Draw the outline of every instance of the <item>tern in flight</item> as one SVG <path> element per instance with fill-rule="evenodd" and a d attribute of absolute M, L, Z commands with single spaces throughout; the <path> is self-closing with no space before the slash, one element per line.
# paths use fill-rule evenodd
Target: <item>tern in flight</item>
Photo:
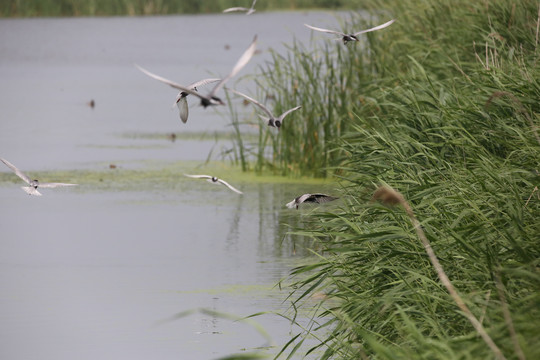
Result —
<path fill-rule="evenodd" d="M 178 110 L 180 115 L 180 119 L 184 124 L 187 122 L 187 118 L 189 114 L 186 97 L 190 94 L 184 91 L 180 91 L 176 99 L 176 106 L 178 106 Z M 192 89 L 197 91 L 197 87 L 201 86 L 222 80 L 220 79 L 203 79 L 205 80 L 198 81 L 188 85 L 188 89 Z"/>
<path fill-rule="evenodd" d="M 338 35 L 340 37 L 334 40 L 342 40 L 346 44 L 350 41 L 359 41 L 357 36 L 361 34 L 378 30 L 385 28 L 392 24 L 396 20 L 394 19 L 381 25 L 365 30 L 360 31 L 352 34 L 347 34 L 342 32 L 331 30 L 316 27 L 305 24 L 304 25 L 310 29 L 322 32 Z"/>
<path fill-rule="evenodd" d="M 220 184 L 224 185 L 230 189 L 231 190 L 239 194 L 243 194 L 244 193 L 240 191 L 225 181 L 216 177 L 208 175 L 195 175 L 183 174 L 188 177 L 201 179 L 205 179 L 209 182 L 216 184 Z"/>
<path fill-rule="evenodd" d="M 39 196 L 43 195 L 38 191 L 38 187 L 45 188 L 51 188 L 67 186 L 75 186 L 78 184 L 60 183 L 41 183 L 37 180 L 33 180 L 12 164 L 8 161 L 2 158 L 0 158 L 1 161 L 9 167 L 12 171 L 30 186 L 25 186 L 21 187 L 27 194 L 32 195 Z"/>
<path fill-rule="evenodd" d="M 150 72 L 135 64 L 137 68 L 147 75 L 187 94 L 196 96 L 201 99 L 201 105 L 205 108 L 209 106 L 220 105 L 226 105 L 216 94 L 225 84 L 229 80 L 239 72 L 250 60 L 255 53 L 256 47 L 257 36 L 255 36 L 252 42 L 236 63 L 231 72 L 225 77 L 221 79 L 207 95 L 203 95 L 188 86 L 181 85 Z"/>
<path fill-rule="evenodd" d="M 290 113 L 301 108 L 301 106 L 297 106 L 286 111 L 278 117 L 275 117 L 272 113 L 268 108 L 258 101 L 240 92 L 233 89 L 227 89 L 238 95 L 243 97 L 249 101 L 256 105 L 264 111 L 269 117 L 260 116 L 267 122 L 268 126 L 280 128 L 282 125 L 284 118 Z"/>
<path fill-rule="evenodd" d="M 180 119 L 181 119 L 183 123 L 187 123 L 189 113 L 187 100 L 186 98 L 190 93 L 181 90 L 178 94 L 175 103 L 178 106 Z M 197 91 L 197 87 L 216 82 L 221 81 L 221 79 L 213 78 L 209 78 L 198 81 L 186 86 L 186 88 L 193 91 Z M 136 64 L 135 65 L 138 69 L 147 75 L 153 78 L 168 84 L 174 88 L 178 88 L 174 82 L 152 73 Z"/>
<path fill-rule="evenodd" d="M 189 94 L 184 91 L 180 91 L 176 99 L 175 103 L 179 110 L 179 115 L 182 122 L 185 123 L 187 122 L 189 113 L 187 100 L 186 98 Z M 222 79 L 216 79 L 213 78 L 209 79 L 204 79 L 193 83 L 187 86 L 187 88 L 197 91 L 197 87 L 199 87 L 211 83 L 220 81 Z M 141 71 L 146 72 L 145 70 L 141 69 Z"/>
<path fill-rule="evenodd" d="M 186 97 L 191 94 L 181 90 L 176 97 L 176 101 L 175 103 L 178 107 L 180 115 L 180 120 L 185 124 L 187 120 L 189 114 L 188 105 Z M 147 75 L 153 78 L 171 86 L 174 88 L 177 88 L 172 81 L 166 79 L 158 75 L 152 73 L 136 64 L 135 65 L 137 68 Z M 216 82 L 221 81 L 221 79 L 205 79 L 193 83 L 186 86 L 186 88 L 193 91 L 197 91 L 197 87 Z"/>
<path fill-rule="evenodd" d="M 250 15 L 256 11 L 254 8 L 257 0 L 253 0 L 253 2 L 250 8 L 240 7 L 233 7 L 223 10 L 223 13 L 236 12 L 246 12 L 246 15 Z"/>
<path fill-rule="evenodd" d="M 298 210 L 298 206 L 303 203 L 318 203 L 318 204 L 331 201 L 338 199 L 339 198 L 335 197 L 323 194 L 303 194 L 285 205 L 289 208 L 294 208 L 295 206 Z"/>

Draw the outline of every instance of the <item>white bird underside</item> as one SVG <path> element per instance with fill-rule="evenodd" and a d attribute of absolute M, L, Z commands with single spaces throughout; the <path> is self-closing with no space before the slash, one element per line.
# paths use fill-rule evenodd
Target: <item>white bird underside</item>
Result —
<path fill-rule="evenodd" d="M 243 194 L 243 192 L 242 192 L 231 185 L 225 181 L 216 177 L 215 177 L 208 175 L 196 175 L 184 174 L 184 176 L 200 179 L 205 179 L 211 183 L 215 184 L 219 183 L 226 186 L 227 187 L 231 190 L 239 194 Z"/>
<path fill-rule="evenodd" d="M 288 207 L 289 208 L 294 208 L 296 205 L 296 199 L 293 200 L 285 205 Z"/>
<path fill-rule="evenodd" d="M 25 186 L 21 187 L 27 194 L 37 196 L 42 196 L 42 194 L 33 187 L 29 186 Z"/>

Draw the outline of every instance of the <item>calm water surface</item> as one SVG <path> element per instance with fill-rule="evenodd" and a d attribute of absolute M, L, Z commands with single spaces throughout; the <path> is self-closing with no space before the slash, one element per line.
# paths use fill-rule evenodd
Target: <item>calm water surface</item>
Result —
<path fill-rule="evenodd" d="M 134 168 L 145 170 L 148 165 L 167 168 L 167 162 L 185 164 L 185 172 L 206 172 L 202 164 L 211 150 L 231 147 L 230 141 L 200 140 L 200 134 L 229 131 L 229 120 L 213 109 L 201 109 L 193 100 L 188 124 L 181 124 L 176 108 L 171 109 L 177 91 L 139 73 L 133 62 L 181 83 L 189 83 L 204 77 L 225 75 L 257 33 L 261 51 L 240 74 L 247 75 L 269 59 L 268 48 L 283 49 L 282 43 L 296 38 L 309 44 L 312 33 L 302 23 L 335 26 L 337 21 L 331 14 L 313 12 L 305 13 L 262 13 L 255 16 L 227 15 L 73 19 L 0 19 L 0 155 L 27 172 L 64 170 L 82 185 L 75 189 L 45 189 L 41 198 L 27 196 L 6 167 L 1 164 L 0 206 L 0 359 L 209 359 L 273 344 L 281 345 L 289 339 L 290 323 L 276 316 L 267 315 L 256 319 L 271 334 L 271 343 L 249 325 L 199 313 L 169 322 L 160 322 L 180 312 L 201 307 L 243 316 L 262 311 L 283 311 L 286 293 L 272 287 L 302 258 L 301 244 L 286 236 L 286 223 L 294 224 L 302 214 L 284 208 L 284 204 L 302 190 L 315 191 L 320 188 L 267 183 L 234 182 L 246 194 L 242 197 L 222 187 L 172 174 L 169 183 L 153 182 L 151 175 L 141 186 L 130 186 L 129 179 L 118 177 L 126 186 L 120 190 L 97 185 L 85 186 L 82 170 L 100 173 Z M 250 87 L 250 76 L 245 76 L 234 85 L 240 89 Z M 173 132 L 186 135 L 173 142 L 163 136 Z M 230 172 L 225 166 L 217 175 L 226 179 Z M 108 170 L 109 163 L 120 164 L 116 170 Z M 93 110 L 86 104 L 92 99 L 97 103 Z"/>

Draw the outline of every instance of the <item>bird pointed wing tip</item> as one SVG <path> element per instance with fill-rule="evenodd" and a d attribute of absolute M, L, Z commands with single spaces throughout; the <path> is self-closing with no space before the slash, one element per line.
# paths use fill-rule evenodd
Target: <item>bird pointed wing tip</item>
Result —
<path fill-rule="evenodd" d="M 380 30 L 385 28 L 389 26 L 396 21 L 393 19 L 389 21 L 380 25 L 364 30 L 361 31 L 354 34 L 356 36 L 365 33 Z"/>
<path fill-rule="evenodd" d="M 321 203 L 333 201 L 338 199 L 340 198 L 324 194 L 316 194 L 316 198 L 318 203 Z"/>
<path fill-rule="evenodd" d="M 7 160 L 3 158 L 0 158 L 0 162 L 1 161 L 9 167 L 12 168 L 15 166 L 12 164 Z"/>
<path fill-rule="evenodd" d="M 243 194 L 243 192 L 242 192 L 231 185 L 227 182 L 222 179 L 219 179 L 218 177 L 218 182 L 224 185 L 230 189 L 231 190 L 239 194 Z"/>
<path fill-rule="evenodd" d="M 249 9 L 242 7 L 231 7 L 233 8 L 229 8 L 222 11 L 224 13 L 239 11 L 248 11 Z"/>
<path fill-rule="evenodd" d="M 211 178 L 213 177 L 209 175 L 195 174 L 183 174 L 184 176 L 194 178 Z"/>
<path fill-rule="evenodd" d="M 334 34 L 341 36 L 346 35 L 343 33 L 338 31 L 321 28 L 313 26 L 306 24 L 304 24 L 304 25 L 313 30 L 327 33 Z"/>
<path fill-rule="evenodd" d="M 248 63 L 255 53 L 257 37 L 256 34 L 252 42 L 244 52 L 238 60 L 229 74 L 225 77 L 213 88 L 208 97 L 212 97 L 216 94 L 218 90 L 225 86 L 225 84 L 229 79 L 233 77 Z M 220 100 L 220 105 L 225 105 L 225 103 Z M 200 97 L 200 95 L 196 95 Z"/>
<path fill-rule="evenodd" d="M 78 184 L 64 183 L 41 183 L 40 182 L 39 187 L 44 188 L 52 188 L 70 186 L 78 186 Z"/>
<path fill-rule="evenodd" d="M 6 159 L 0 158 L 1 161 L 7 166 L 20 178 L 28 184 L 30 184 L 31 180 L 25 173 L 20 170 Z"/>

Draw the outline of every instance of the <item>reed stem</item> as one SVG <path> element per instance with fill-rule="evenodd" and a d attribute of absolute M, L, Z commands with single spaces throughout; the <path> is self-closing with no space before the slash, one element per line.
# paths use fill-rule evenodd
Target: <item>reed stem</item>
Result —
<path fill-rule="evenodd" d="M 391 188 L 386 186 L 381 186 L 375 192 L 373 198 L 379 200 L 388 205 L 394 205 L 399 204 L 404 208 L 412 223 L 416 231 L 418 237 L 421 241 L 432 264 L 436 271 L 441 282 L 446 288 L 458 307 L 461 309 L 465 316 L 471 323 L 475 329 L 492 351 L 497 359 L 506 359 L 502 352 L 487 333 L 479 320 L 474 316 L 456 290 L 448 277 L 433 250 L 430 243 L 425 234 L 411 207 L 402 194 Z"/>

